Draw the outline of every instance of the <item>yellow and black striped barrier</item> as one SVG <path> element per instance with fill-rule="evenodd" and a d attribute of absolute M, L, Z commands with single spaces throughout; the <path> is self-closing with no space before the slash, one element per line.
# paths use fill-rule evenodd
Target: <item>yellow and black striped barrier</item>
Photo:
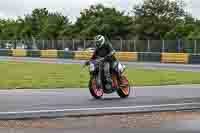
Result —
<path fill-rule="evenodd" d="M 137 53 L 133 52 L 116 52 L 115 56 L 118 60 L 123 61 L 137 61 L 138 57 Z M 93 54 L 92 52 L 85 52 L 79 51 L 81 52 L 75 52 L 74 57 L 75 60 L 87 60 L 91 58 Z"/>
<path fill-rule="evenodd" d="M 161 56 L 161 62 L 164 63 L 177 63 L 188 64 L 189 60 L 189 54 L 185 53 L 162 53 Z"/>
<path fill-rule="evenodd" d="M 27 55 L 27 51 L 23 49 L 13 49 L 12 51 L 12 55 L 15 57 L 26 57 Z"/>
<path fill-rule="evenodd" d="M 58 58 L 58 51 L 56 50 L 41 50 L 40 53 L 40 57 L 45 58 Z"/>
<path fill-rule="evenodd" d="M 77 60 L 87 60 L 91 58 L 93 54 L 92 52 L 88 52 L 76 51 L 78 52 L 74 52 L 74 59 Z"/>
<path fill-rule="evenodd" d="M 116 52 L 116 54 L 115 55 L 118 60 L 123 61 L 130 61 L 152 62 L 170 63 L 189 64 L 200 64 L 200 54 L 179 53 L 160 53 L 142 52 L 138 52 L 140 53 L 134 52 Z M 5 56 L 24 57 L 32 57 L 51 58 L 61 58 L 66 59 L 83 60 L 87 60 L 91 58 L 93 54 L 92 52 L 82 51 L 77 51 L 73 52 L 61 50 L 34 50 L 14 49 L 1 49 L 0 52 L 0 56 Z"/>
<path fill-rule="evenodd" d="M 118 60 L 123 61 L 137 61 L 138 59 L 138 54 L 135 52 L 116 52 L 115 56 Z"/>

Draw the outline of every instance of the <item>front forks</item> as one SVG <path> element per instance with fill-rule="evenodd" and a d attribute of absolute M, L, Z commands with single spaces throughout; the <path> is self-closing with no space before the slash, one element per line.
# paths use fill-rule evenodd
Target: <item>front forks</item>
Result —
<path fill-rule="evenodd" d="M 99 69 L 98 74 L 96 78 L 98 88 L 102 88 L 103 87 L 102 84 L 101 77 L 102 77 L 101 73 L 102 69 L 102 64 L 103 63 L 99 64 Z"/>

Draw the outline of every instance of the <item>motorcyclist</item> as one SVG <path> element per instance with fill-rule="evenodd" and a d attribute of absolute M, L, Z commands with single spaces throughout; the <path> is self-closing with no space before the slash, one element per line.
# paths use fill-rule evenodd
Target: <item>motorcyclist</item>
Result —
<path fill-rule="evenodd" d="M 104 74 L 106 78 L 107 83 L 111 84 L 112 82 L 112 80 L 110 72 L 110 68 L 114 70 L 117 70 L 118 61 L 117 60 L 115 56 L 114 57 L 115 51 L 113 48 L 111 43 L 107 40 L 106 39 L 103 35 L 97 35 L 94 39 L 96 48 L 94 53 L 91 59 L 91 60 L 95 59 L 99 57 L 102 58 L 102 56 L 105 60 L 104 61 L 104 66 L 103 71 L 104 69 Z M 87 61 L 86 64 L 88 63 Z"/>

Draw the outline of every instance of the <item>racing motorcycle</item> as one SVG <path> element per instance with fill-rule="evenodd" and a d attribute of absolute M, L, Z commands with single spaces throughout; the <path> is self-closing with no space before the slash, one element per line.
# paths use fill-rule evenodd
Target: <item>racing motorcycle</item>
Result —
<path fill-rule="evenodd" d="M 99 99 L 103 97 L 104 93 L 106 94 L 110 94 L 116 92 L 122 98 L 127 98 L 130 94 L 130 89 L 129 82 L 125 75 L 124 76 L 125 69 L 125 65 L 123 65 L 120 63 L 118 63 L 117 68 L 119 71 L 120 69 L 120 74 L 118 73 L 114 70 L 110 70 L 110 72 L 112 79 L 112 84 L 108 84 L 105 79 L 106 79 L 103 71 L 104 59 L 106 58 L 99 58 L 92 60 L 89 61 L 84 65 L 89 66 L 89 69 L 90 78 L 89 83 L 89 89 L 90 93 L 95 99 Z"/>

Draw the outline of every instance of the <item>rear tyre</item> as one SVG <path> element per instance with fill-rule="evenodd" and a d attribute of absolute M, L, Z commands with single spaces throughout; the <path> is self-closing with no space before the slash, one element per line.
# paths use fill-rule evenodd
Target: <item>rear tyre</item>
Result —
<path fill-rule="evenodd" d="M 128 79 L 124 76 L 122 76 L 120 83 L 120 88 L 117 92 L 117 93 L 121 98 L 125 98 L 129 97 L 130 93 L 130 88 Z"/>
<path fill-rule="evenodd" d="M 96 80 L 94 79 L 90 79 L 89 87 L 90 93 L 95 99 L 101 99 L 103 95 L 103 93 L 104 93 L 102 88 L 98 88 L 96 82 Z"/>

